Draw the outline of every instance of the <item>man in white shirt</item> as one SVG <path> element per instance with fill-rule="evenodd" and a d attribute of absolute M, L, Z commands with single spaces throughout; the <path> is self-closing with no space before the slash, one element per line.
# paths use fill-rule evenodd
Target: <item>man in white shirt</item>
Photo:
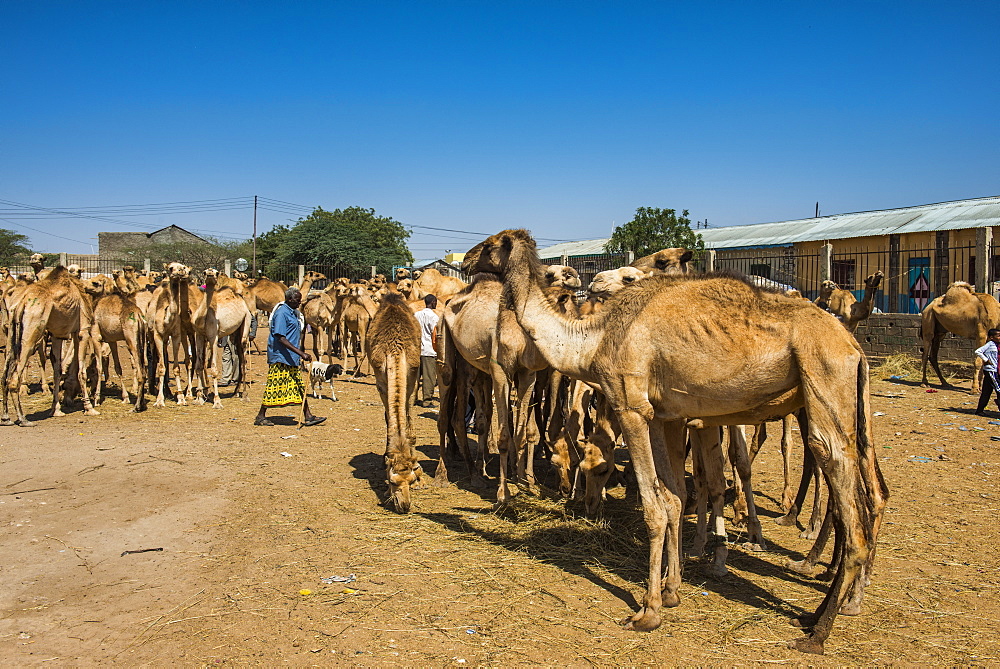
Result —
<path fill-rule="evenodd" d="M 433 295 L 424 296 L 425 308 L 414 314 L 421 328 L 421 365 L 422 387 L 422 399 L 415 402 L 416 406 L 427 407 L 433 398 L 434 389 L 437 383 L 436 355 L 437 343 L 437 326 L 440 318 L 434 310 L 437 305 L 437 298 Z"/>
<path fill-rule="evenodd" d="M 981 416 L 991 397 L 995 394 L 998 408 L 1000 410 L 1000 381 L 997 376 L 998 352 L 998 345 L 1000 345 L 1000 329 L 989 329 L 987 333 L 987 343 L 975 351 L 976 356 L 983 360 L 983 369 L 984 377 L 981 386 L 981 393 L 975 414 Z"/>

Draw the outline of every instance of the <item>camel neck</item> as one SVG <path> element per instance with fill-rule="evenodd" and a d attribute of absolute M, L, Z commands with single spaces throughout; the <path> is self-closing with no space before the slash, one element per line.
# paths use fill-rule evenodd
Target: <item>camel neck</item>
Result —
<path fill-rule="evenodd" d="M 599 323 L 600 318 L 596 315 L 586 320 L 573 320 L 562 315 L 548 299 L 539 285 L 530 259 L 524 255 L 527 251 L 516 245 L 512 251 L 504 278 L 504 287 L 519 323 L 538 348 L 549 364 L 557 370 L 580 380 L 593 380 L 592 362 L 601 338 Z"/>

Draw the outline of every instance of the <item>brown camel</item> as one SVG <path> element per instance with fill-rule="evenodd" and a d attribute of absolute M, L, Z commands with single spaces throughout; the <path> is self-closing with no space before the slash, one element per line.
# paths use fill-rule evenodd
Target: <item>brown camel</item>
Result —
<path fill-rule="evenodd" d="M 153 291 L 146 312 L 146 319 L 155 348 L 157 359 L 156 377 L 157 381 L 157 396 L 153 406 L 165 406 L 164 389 L 168 372 L 167 360 L 173 363 L 177 404 L 186 405 L 186 389 L 180 376 L 181 354 L 186 368 L 190 371 L 189 342 L 183 321 L 190 319 L 189 304 L 189 285 L 190 268 L 178 262 L 168 263 L 166 270 L 167 280 Z M 173 355 L 168 358 L 168 345 L 172 347 Z"/>
<path fill-rule="evenodd" d="M 84 290 L 91 296 L 94 315 L 94 336 L 96 341 L 109 344 L 110 354 L 121 389 L 123 403 L 129 403 L 130 399 L 123 377 L 121 364 L 118 353 L 118 342 L 123 342 L 131 359 L 133 370 L 133 383 L 132 392 L 137 396 L 132 411 L 140 412 L 146 409 L 146 349 L 148 329 L 142 312 L 133 299 L 135 285 L 128 282 L 124 274 L 118 271 L 113 279 L 102 274 L 83 282 Z M 96 403 L 101 403 L 103 381 L 102 377 L 95 398 Z M 107 378 L 107 370 L 104 375 L 99 375 Z"/>
<path fill-rule="evenodd" d="M 549 265 L 545 267 L 545 279 L 547 284 L 551 287 L 563 287 L 573 289 L 577 289 L 581 287 L 581 280 L 576 269 L 570 266 L 558 265 Z"/>
<path fill-rule="evenodd" d="M 880 270 L 865 279 L 865 290 L 860 303 L 851 291 L 840 289 L 835 282 L 827 280 L 822 283 L 819 296 L 816 300 L 817 305 L 835 315 L 851 333 L 855 332 L 860 323 L 865 320 L 871 315 L 874 305 L 874 298 L 884 274 Z"/>
<path fill-rule="evenodd" d="M 386 294 L 371 321 L 365 340 L 366 355 L 373 368 L 377 388 L 384 407 L 387 430 L 385 458 L 385 474 L 391 500 L 397 512 L 408 513 L 411 506 L 410 489 L 419 484 L 422 473 L 415 448 L 415 434 L 412 423 L 411 409 L 416 391 L 420 360 L 421 333 L 419 325 L 412 313 L 398 293 Z"/>
<path fill-rule="evenodd" d="M 362 284 L 350 284 L 343 314 L 344 332 L 342 358 L 345 362 L 349 352 L 353 349 L 355 362 L 355 376 L 371 372 L 371 361 L 365 361 L 363 356 L 359 362 L 359 355 L 362 351 L 370 322 L 378 309 L 368 292 L 367 287 Z M 361 368 L 361 362 L 365 362 L 365 369 Z"/>
<path fill-rule="evenodd" d="M 421 299 L 427 295 L 435 295 L 439 301 L 445 302 L 451 296 L 457 293 L 467 284 L 459 278 L 443 275 L 437 269 L 429 268 L 421 273 L 413 282 L 413 288 L 409 299 Z"/>
<path fill-rule="evenodd" d="M 220 278 L 216 269 L 205 269 L 205 291 L 192 313 L 191 318 L 195 333 L 196 349 L 196 368 L 200 381 L 196 403 L 201 404 L 205 402 L 203 388 L 207 389 L 208 380 L 211 379 L 213 396 L 213 408 L 223 408 L 218 387 L 218 367 L 217 342 L 222 337 L 229 336 L 233 346 L 239 368 L 239 376 L 234 394 L 242 396 L 241 392 L 246 383 L 246 372 L 245 339 L 249 331 L 250 313 L 243 295 L 238 292 L 243 289 L 236 282 L 224 277 Z"/>
<path fill-rule="evenodd" d="M 693 252 L 684 248 L 668 248 L 638 259 L 629 264 L 633 267 L 638 268 L 648 273 L 673 275 L 689 273 L 690 269 L 689 264 L 693 257 Z"/>
<path fill-rule="evenodd" d="M 975 292 L 972 285 L 961 281 L 952 283 L 944 294 L 937 297 L 924 308 L 921 317 L 921 330 L 923 341 L 922 370 L 922 385 L 928 385 L 927 364 L 929 360 L 942 385 L 950 387 L 941 373 L 938 363 L 938 353 L 941 339 L 949 332 L 974 341 L 977 348 L 984 345 L 987 338 L 986 334 L 989 329 L 1000 327 L 1000 305 L 991 295 Z M 980 393 L 982 360 L 974 356 L 974 372 L 972 384 L 972 394 Z"/>
<path fill-rule="evenodd" d="M 554 368 L 582 380 L 599 384 L 617 418 L 634 465 L 650 541 L 648 586 L 642 608 L 626 624 L 630 630 L 652 630 L 660 625 L 659 607 L 679 605 L 681 536 L 680 523 L 686 493 L 683 482 L 684 428 L 690 420 L 702 427 L 755 423 L 787 414 L 804 405 L 809 416 L 808 446 L 815 452 L 829 484 L 839 550 L 834 581 L 815 614 L 799 621 L 810 633 L 792 644 L 799 651 L 821 653 L 837 613 L 858 614 L 888 493 L 879 469 L 871 438 L 867 361 L 856 340 L 828 314 L 803 301 L 763 291 L 734 277 L 697 276 L 653 277 L 611 298 L 603 311 L 585 321 L 570 321 L 557 314 L 541 289 L 543 280 L 533 238 L 524 230 L 508 230 L 490 237 L 476 248 L 474 269 L 502 276 L 506 298 L 522 327 Z M 666 557 L 666 578 L 662 583 L 661 560 Z"/>
<path fill-rule="evenodd" d="M 43 278 L 27 286 L 12 313 L 7 360 L 4 373 L 4 407 L 0 424 L 12 425 L 8 409 L 9 399 L 13 396 L 18 425 L 32 426 L 24 415 L 19 394 L 22 378 L 29 358 L 48 332 L 52 337 L 50 356 L 53 373 L 53 389 L 52 416 L 62 416 L 62 382 L 63 358 L 62 341 L 69 340 L 72 345 L 72 364 L 82 396 L 85 415 L 100 415 L 91 402 L 87 380 L 87 369 L 91 359 L 96 353 L 91 331 L 93 324 L 93 309 L 78 280 L 71 277 L 63 266 L 57 266 L 44 274 Z"/>
<path fill-rule="evenodd" d="M 262 311 L 268 314 L 280 303 L 284 301 L 284 296 L 287 286 L 283 283 L 279 281 L 274 281 L 265 277 L 257 279 L 251 279 L 248 283 L 250 290 L 250 294 L 254 300 L 256 310 Z"/>

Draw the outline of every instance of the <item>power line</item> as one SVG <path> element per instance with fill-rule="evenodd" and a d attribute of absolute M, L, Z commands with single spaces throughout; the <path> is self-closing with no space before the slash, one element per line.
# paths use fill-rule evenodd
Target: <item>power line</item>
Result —
<path fill-rule="evenodd" d="M 21 228 L 44 234 L 64 240 L 89 246 L 93 246 L 90 243 L 72 239 L 41 230 L 38 230 L 22 224 L 11 221 L 5 218 L 0 218 L 1 220 Z"/>

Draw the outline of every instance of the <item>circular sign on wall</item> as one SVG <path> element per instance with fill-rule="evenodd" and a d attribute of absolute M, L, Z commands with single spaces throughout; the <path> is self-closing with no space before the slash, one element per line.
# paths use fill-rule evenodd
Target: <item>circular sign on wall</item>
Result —
<path fill-rule="evenodd" d="M 244 258 L 238 258 L 235 262 L 234 266 L 237 271 L 243 272 L 247 270 L 249 266 L 248 261 Z"/>

